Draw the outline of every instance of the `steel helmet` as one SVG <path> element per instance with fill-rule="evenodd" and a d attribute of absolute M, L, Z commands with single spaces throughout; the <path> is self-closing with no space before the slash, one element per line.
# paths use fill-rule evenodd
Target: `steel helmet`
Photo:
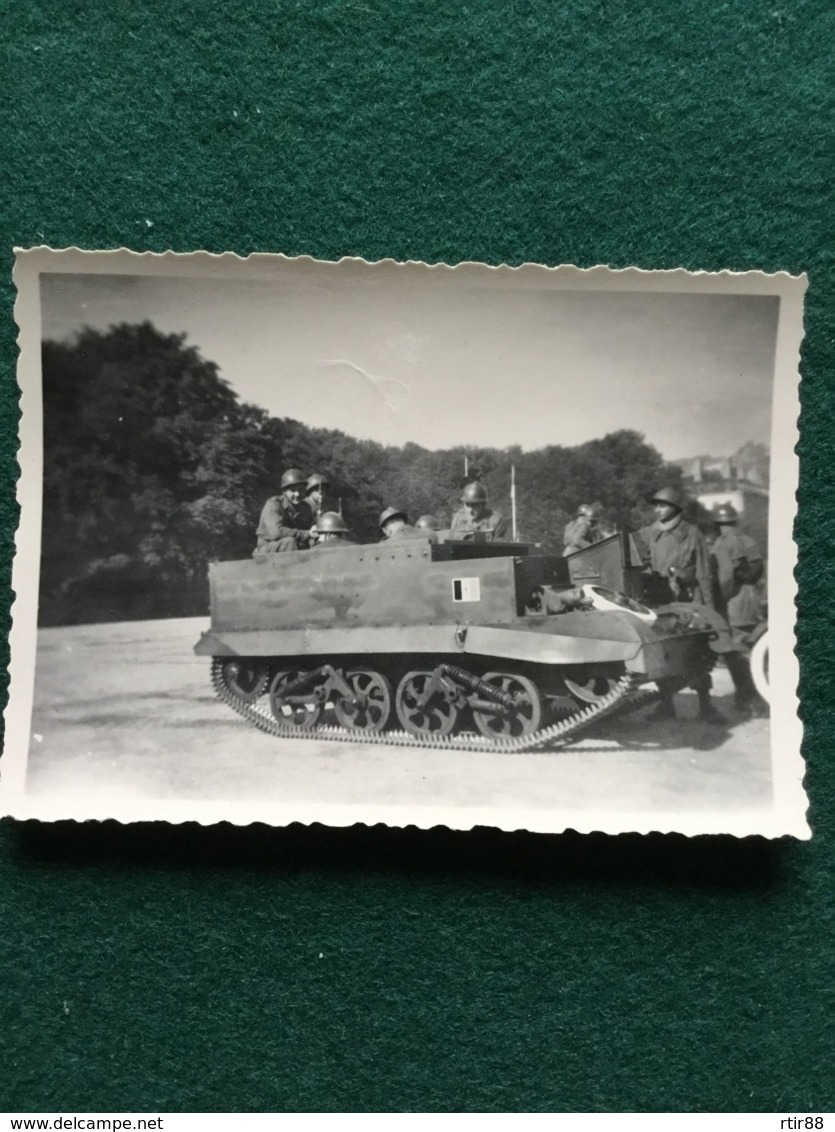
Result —
<path fill-rule="evenodd" d="M 295 468 L 291 468 L 284 472 L 281 479 L 281 490 L 294 486 L 305 487 L 307 482 L 305 477 L 299 469 Z"/>
<path fill-rule="evenodd" d="M 344 534 L 350 532 L 342 517 L 337 512 L 329 511 L 322 514 L 317 521 L 315 529 L 317 533 L 321 534 L 326 533 L 339 533 Z"/>
<path fill-rule="evenodd" d="M 596 504 L 582 503 L 578 509 L 577 515 L 593 519 L 599 517 L 600 509 Z"/>
<path fill-rule="evenodd" d="M 738 513 L 734 506 L 730 503 L 725 503 L 714 509 L 712 518 L 718 523 L 735 524 L 738 519 Z"/>
<path fill-rule="evenodd" d="M 430 514 L 426 514 L 419 517 L 415 524 L 416 528 L 421 529 L 436 531 L 441 529 L 441 525 L 438 519 L 434 516 Z"/>
<path fill-rule="evenodd" d="M 405 512 L 395 507 L 391 506 L 383 511 L 380 516 L 379 523 L 380 528 L 382 529 L 388 521 L 395 517 L 400 517 L 407 523 L 407 517 Z"/>
<path fill-rule="evenodd" d="M 466 504 L 473 503 L 486 503 L 488 498 L 485 487 L 477 480 L 466 485 L 462 494 L 462 502 Z"/>
<path fill-rule="evenodd" d="M 318 487 L 330 486 L 330 481 L 320 474 L 316 474 L 312 475 L 308 478 L 306 486 L 308 491 L 310 491 Z"/>
<path fill-rule="evenodd" d="M 669 486 L 665 486 L 656 491 L 650 498 L 651 503 L 660 502 L 666 503 L 680 510 L 683 508 L 683 501 L 682 494 L 677 488 Z"/>

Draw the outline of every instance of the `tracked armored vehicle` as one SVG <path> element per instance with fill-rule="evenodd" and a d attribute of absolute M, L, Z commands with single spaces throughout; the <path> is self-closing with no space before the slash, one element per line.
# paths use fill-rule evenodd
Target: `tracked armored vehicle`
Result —
<path fill-rule="evenodd" d="M 630 538 L 618 534 L 568 558 L 547 555 L 527 544 L 445 540 L 443 534 L 375 545 L 324 546 L 308 551 L 210 566 L 211 626 L 195 647 L 195 653 L 212 658 L 212 681 L 219 698 L 251 724 L 274 735 L 463 749 L 525 750 L 565 742 L 595 721 L 635 704 L 648 684 L 679 688 L 711 666 L 716 630 L 695 606 L 669 604 L 653 609 L 643 602 L 641 573 Z"/>

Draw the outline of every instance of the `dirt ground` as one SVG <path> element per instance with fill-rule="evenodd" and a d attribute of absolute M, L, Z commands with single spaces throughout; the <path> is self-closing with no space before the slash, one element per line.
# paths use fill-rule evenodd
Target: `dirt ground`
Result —
<path fill-rule="evenodd" d="M 720 668 L 714 675 L 716 703 L 728 720 L 727 728 L 699 724 L 692 692 L 677 696 L 679 721 L 662 723 L 647 720 L 651 708 L 609 720 L 570 747 L 513 755 L 434 751 L 318 741 L 279 740 L 252 729 L 216 700 L 209 682 L 209 659 L 196 657 L 191 650 L 207 623 L 203 618 L 48 629 L 39 632 L 35 698 L 26 791 L 29 798 L 68 797 L 250 802 L 268 799 L 311 804 L 406 806 L 545 808 L 647 812 L 736 811 L 770 805 L 771 779 L 768 721 L 735 719 L 728 673 Z"/>

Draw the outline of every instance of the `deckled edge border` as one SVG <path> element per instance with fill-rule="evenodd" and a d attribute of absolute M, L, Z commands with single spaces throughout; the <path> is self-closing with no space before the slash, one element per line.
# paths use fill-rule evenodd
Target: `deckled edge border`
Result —
<path fill-rule="evenodd" d="M 324 824 L 336 827 L 383 824 L 398 828 L 413 827 L 423 829 L 442 828 L 463 831 L 486 826 L 508 832 L 521 831 L 555 833 L 572 831 L 585 834 L 594 832 L 616 835 L 626 833 L 676 833 L 689 837 L 720 833 L 737 837 L 758 836 L 773 838 L 790 836 L 805 840 L 812 836 L 808 822 L 808 801 L 804 789 L 805 766 L 801 751 L 802 737 L 798 697 L 799 672 L 795 626 L 797 593 L 795 573 L 797 562 L 797 547 L 793 531 L 797 508 L 796 501 L 799 478 L 797 447 L 799 436 L 799 405 L 800 355 L 804 338 L 803 307 L 808 281 L 806 274 L 795 275 L 784 271 L 771 272 L 725 269 L 721 271 L 693 270 L 681 267 L 656 269 L 633 266 L 615 268 L 604 265 L 584 267 L 568 264 L 551 265 L 528 261 L 515 265 L 505 263 L 495 264 L 469 260 L 454 264 L 387 258 L 372 261 L 356 256 L 342 256 L 335 260 L 319 259 L 310 255 L 288 256 L 283 253 L 254 251 L 242 256 L 234 251 L 212 252 L 201 250 L 186 252 L 169 250 L 158 252 L 148 250 L 139 252 L 124 247 L 112 249 L 82 249 L 75 245 L 58 249 L 38 245 L 30 248 L 15 247 L 13 278 L 16 289 L 14 316 L 18 332 L 16 342 L 18 349 L 17 369 L 20 406 L 17 458 L 18 464 L 17 496 L 21 519 L 16 534 L 12 581 L 11 630 L 10 634 L 9 697 L 6 709 L 7 745 L 10 733 L 25 732 L 22 758 L 16 759 L 22 766 L 4 767 L 0 785 L 0 814 L 5 809 L 3 799 L 9 792 L 9 774 L 12 774 L 12 801 L 16 796 L 19 803 L 8 815 L 21 819 L 35 818 L 42 821 L 67 820 L 116 820 L 127 823 L 161 820 L 176 824 L 192 821 L 202 825 L 226 823 L 243 826 L 258 822 L 280 827 L 292 824 Z M 149 264 L 187 260 L 194 264 L 233 263 L 245 266 L 278 261 L 284 264 L 339 265 L 350 264 L 368 267 L 416 267 L 444 273 L 471 269 L 493 273 L 519 273 L 572 276 L 578 281 L 591 282 L 597 277 L 616 277 L 622 283 L 625 277 L 633 277 L 645 285 L 635 288 L 650 293 L 655 289 L 646 287 L 647 275 L 664 281 L 665 292 L 675 280 L 717 280 L 729 282 L 765 282 L 769 284 L 762 293 L 779 295 L 781 301 L 772 389 L 772 461 L 774 456 L 778 419 L 778 386 L 784 400 L 794 406 L 790 413 L 793 426 L 792 443 L 784 453 L 785 441 L 776 447 L 789 475 L 783 493 L 790 489 L 793 502 L 789 516 L 790 527 L 788 541 L 781 529 L 779 545 L 773 522 L 769 551 L 769 561 L 776 545 L 784 572 L 788 564 L 788 574 L 778 585 L 789 585 L 790 613 L 784 622 L 789 628 L 793 674 L 793 691 L 789 697 L 793 707 L 792 720 L 780 720 L 789 725 L 779 730 L 795 733 L 788 741 L 793 749 L 785 758 L 775 759 L 775 730 L 772 718 L 771 751 L 772 784 L 775 796 L 771 828 L 765 828 L 761 813 L 757 813 L 756 828 L 751 828 L 745 815 L 735 815 L 732 821 L 723 820 L 717 828 L 710 828 L 711 823 L 699 822 L 700 829 L 687 829 L 691 820 L 680 821 L 688 815 L 645 815 L 646 822 L 633 812 L 634 820 L 626 827 L 602 826 L 599 821 L 580 822 L 577 815 L 551 823 L 541 823 L 541 811 L 505 811 L 506 820 L 497 822 L 494 808 L 483 813 L 469 809 L 467 823 L 460 824 L 461 810 L 441 807 L 421 808 L 420 815 L 414 813 L 415 807 L 373 807 L 371 814 L 357 813 L 357 807 L 293 805 L 293 814 L 278 822 L 274 806 L 272 814 L 256 814 L 238 819 L 226 813 L 197 816 L 193 813 L 183 815 L 160 812 L 191 805 L 183 802 L 169 803 L 154 802 L 148 815 L 133 812 L 140 807 L 132 807 L 131 815 L 119 816 L 118 805 L 100 813 L 87 813 L 79 817 L 64 813 L 50 813 L 48 805 L 27 806 L 23 790 L 32 706 L 36 652 L 37 588 L 19 585 L 23 560 L 36 562 L 35 577 L 40 571 L 40 525 L 43 459 L 42 441 L 36 454 L 31 453 L 32 442 L 27 440 L 29 421 L 36 415 L 38 432 L 42 436 L 42 404 L 40 388 L 33 389 L 21 380 L 20 373 L 32 350 L 32 338 L 37 358 L 40 351 L 40 308 L 38 290 L 39 272 L 45 269 L 36 262 L 36 258 L 49 261 L 51 271 L 70 270 L 67 266 L 59 267 L 61 259 L 73 265 L 72 270 L 79 270 L 77 258 L 95 258 L 97 264 L 113 263 L 126 257 L 133 262 L 139 261 Z M 778 781 L 796 797 L 791 807 L 802 806 L 801 816 L 789 813 L 789 807 L 776 805 Z M 34 292 L 35 327 L 31 326 L 32 312 L 24 312 L 26 285 Z M 21 693 L 15 694 L 15 685 L 27 685 L 24 709 L 16 708 Z M 776 510 L 772 503 L 775 478 L 773 463 L 770 487 L 770 520 Z M 34 530 L 37 553 L 21 544 L 33 540 L 29 528 Z M 213 804 L 191 804 L 192 808 L 218 808 Z M 15 772 L 19 772 L 19 795 L 14 790 Z M 23 717 L 15 727 L 12 719 L 13 711 Z M 786 817 L 793 828 L 781 827 L 781 816 Z M 795 772 L 783 764 L 786 759 L 796 763 Z M 787 315 L 783 304 L 787 299 L 793 308 Z M 410 811 L 406 820 L 398 820 L 403 809 Z M 20 670 L 26 663 L 29 667 L 28 675 L 22 676 Z M 774 283 L 785 284 L 785 292 L 776 290 Z M 32 483 L 35 473 L 30 464 L 37 467 L 37 485 Z M 36 506 L 25 500 L 30 496 L 36 497 Z M 607 812 L 606 816 L 616 819 L 621 815 Z M 788 369 L 789 358 L 781 354 L 791 355 L 793 363 Z M 34 595 L 26 593 L 28 588 L 34 588 Z M 433 817 L 423 813 L 430 808 Z M 305 810 L 315 811 L 303 817 Z M 107 274 L 107 270 L 90 273 Z M 28 468 L 24 474 L 24 460 Z M 618 290 L 629 290 L 619 285 Z M 254 808 L 246 803 L 248 811 Z M 515 821 L 511 814 L 519 815 Z"/>

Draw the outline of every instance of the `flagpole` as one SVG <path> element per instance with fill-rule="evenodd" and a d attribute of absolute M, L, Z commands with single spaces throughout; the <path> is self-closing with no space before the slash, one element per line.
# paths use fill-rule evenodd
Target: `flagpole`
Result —
<path fill-rule="evenodd" d="M 511 464 L 511 499 L 512 521 L 512 536 L 514 543 L 517 538 L 516 492 L 515 473 L 515 465 Z"/>

